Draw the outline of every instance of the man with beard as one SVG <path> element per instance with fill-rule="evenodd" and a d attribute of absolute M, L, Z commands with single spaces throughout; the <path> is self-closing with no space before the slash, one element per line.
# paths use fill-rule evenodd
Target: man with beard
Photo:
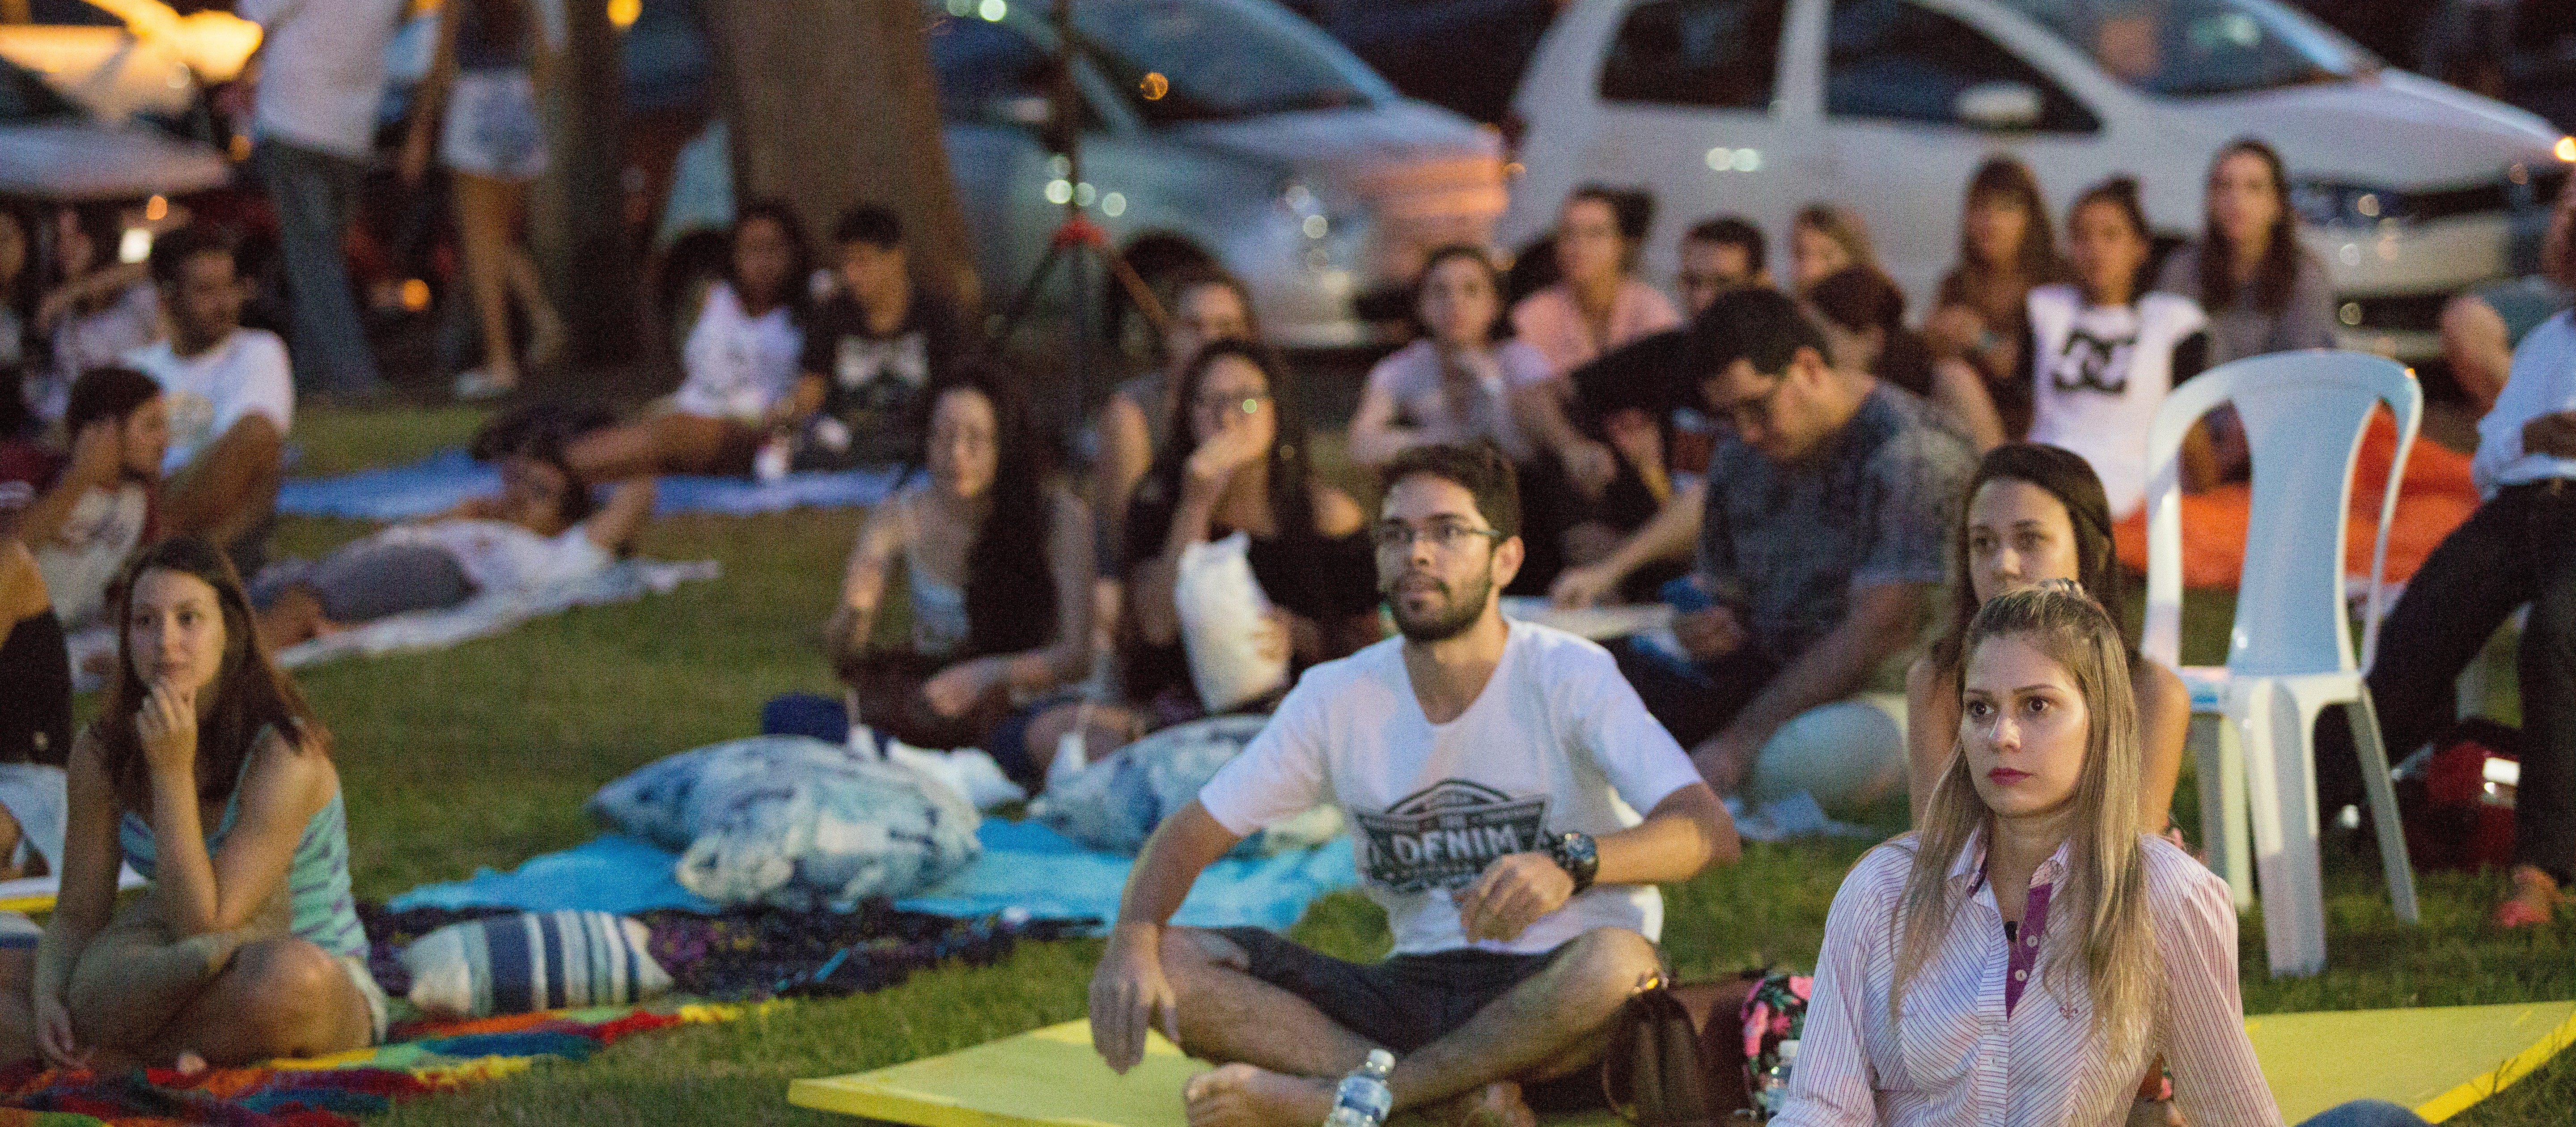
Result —
<path fill-rule="evenodd" d="M 1726 811 L 1600 647 L 1560 631 L 1501 618 L 1495 597 L 1523 562 L 1514 469 L 1497 447 L 1485 444 L 1415 448 L 1393 460 L 1375 538 L 1378 579 L 1402 635 L 1309 670 L 1258 737 L 1151 838 L 1133 872 L 1089 998 L 1095 1048 L 1121 1073 L 1138 1062 L 1150 1027 L 1221 1067 L 1192 1079 L 1185 1093 L 1192 1127 L 1306 1127 L 1330 1112 L 1337 1079 L 1383 1047 L 1399 1057 L 1390 1081 L 1396 1109 L 1421 1108 L 1460 1122 L 1533 1124 L 1532 1107 L 1599 1099 L 1595 1073 L 1609 1021 L 1642 980 L 1660 971 L 1661 884 L 1736 858 L 1739 841 Z M 1395 953 L 1373 966 L 1342 962 L 1258 928 L 1205 930 L 1167 926 L 1198 874 L 1248 833 L 1329 800 L 1346 812 L 1366 892 L 1388 911 Z"/>

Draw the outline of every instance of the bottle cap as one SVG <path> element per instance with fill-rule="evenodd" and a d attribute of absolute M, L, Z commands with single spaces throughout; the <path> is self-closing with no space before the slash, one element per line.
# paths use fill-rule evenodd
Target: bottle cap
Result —
<path fill-rule="evenodd" d="M 1390 1072 L 1395 1063 L 1395 1056 L 1386 1049 L 1371 1049 L 1368 1055 L 1367 1064 L 1373 1071 L 1384 1072 Z"/>

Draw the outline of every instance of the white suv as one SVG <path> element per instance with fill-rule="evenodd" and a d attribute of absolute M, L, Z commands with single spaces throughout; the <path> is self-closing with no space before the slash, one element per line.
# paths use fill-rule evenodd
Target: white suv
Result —
<path fill-rule="evenodd" d="M 2310 246 L 2333 270 L 2348 345 L 2417 360 L 2438 354 L 2437 321 L 2443 299 L 2463 287 L 2520 270 L 2576 148 L 2538 117 L 2390 67 L 2304 15 L 2265 0 L 1575 0 L 1550 29 L 1516 95 L 1523 174 L 1498 234 L 1517 247 L 1545 233 L 1567 191 L 1587 182 L 1648 189 L 1659 202 L 1648 272 L 1668 275 L 1677 233 L 1712 212 L 1743 213 L 1784 246 L 1793 212 L 1819 198 L 1849 205 L 1869 222 L 1882 262 L 1921 309 L 1957 255 L 1962 190 L 1976 166 L 1995 151 L 2015 153 L 2035 170 L 2055 211 L 2090 184 L 2120 172 L 2138 176 L 2152 222 L 2169 234 L 2198 232 L 2206 164 L 2217 149 L 2239 135 L 2262 137 L 2283 153 Z"/>

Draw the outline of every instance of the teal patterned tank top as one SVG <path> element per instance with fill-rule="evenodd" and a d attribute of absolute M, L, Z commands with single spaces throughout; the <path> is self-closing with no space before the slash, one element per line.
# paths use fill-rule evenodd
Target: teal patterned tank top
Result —
<path fill-rule="evenodd" d="M 342 794 L 336 789 L 327 804 L 309 819 L 292 858 L 287 881 L 292 916 L 291 933 L 331 953 L 366 960 L 369 945 L 355 910 L 348 864 L 345 810 Z M 156 879 L 157 854 L 153 833 L 146 819 L 128 810 L 120 818 L 119 839 L 126 862 L 147 879 Z M 239 815 L 239 780 L 205 846 L 211 854 L 217 850 Z M 270 730 L 265 728 L 253 746 L 264 743 Z M 246 758 L 242 772 L 246 775 L 250 763 Z"/>

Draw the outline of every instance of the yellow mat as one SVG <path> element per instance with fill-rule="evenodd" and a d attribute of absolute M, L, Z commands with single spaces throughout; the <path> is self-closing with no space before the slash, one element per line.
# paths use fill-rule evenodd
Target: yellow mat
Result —
<path fill-rule="evenodd" d="M 2576 1039 L 2576 1001 L 2508 1005 L 2268 1015 L 2247 1020 L 2247 1028 L 2285 1121 L 2292 1123 L 2351 1099 L 2378 1098 L 2413 1108 L 2438 1123 L 2521 1078 Z M 792 1081 L 787 1097 L 794 1105 L 919 1127 L 1186 1127 L 1180 1092 L 1187 1078 L 1206 1069 L 1157 1035 L 1150 1037 L 1144 1061 L 1122 1078 L 1110 1072 L 1092 1051 L 1087 1023 L 1076 1020 L 948 1054 L 859 1074 Z M 1586 1127 L 1609 1119 L 1597 1116 L 1551 1122 L 1550 1127 Z"/>

